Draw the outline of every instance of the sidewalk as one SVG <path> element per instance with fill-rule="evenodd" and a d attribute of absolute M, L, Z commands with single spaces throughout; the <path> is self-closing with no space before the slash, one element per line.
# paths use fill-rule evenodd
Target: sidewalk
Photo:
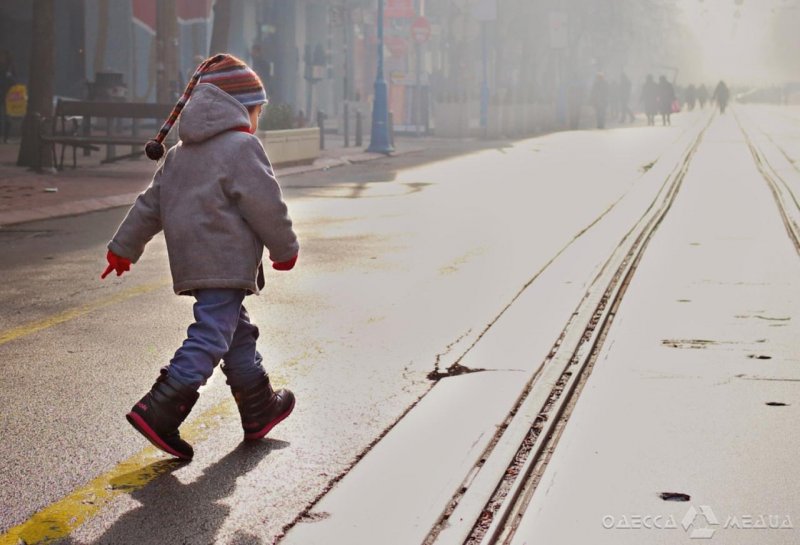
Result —
<path fill-rule="evenodd" d="M 19 144 L 18 138 L 6 144 L 0 143 L 0 227 L 33 221 L 73 215 L 131 205 L 150 182 L 154 171 L 154 164 L 143 156 L 136 159 L 105 164 L 101 162 L 106 156 L 105 149 L 84 158 L 78 151 L 76 169 L 72 169 L 71 148 L 66 151 L 63 171 L 48 173 L 38 173 L 16 166 Z M 291 176 L 387 158 L 382 154 L 365 152 L 366 147 L 369 143 L 369 134 L 364 135 L 363 147 L 344 147 L 344 138 L 340 135 L 325 134 L 325 148 L 312 164 L 275 167 L 278 180 Z M 395 136 L 395 151 L 390 157 L 419 153 L 433 148 L 451 150 L 476 150 L 481 148 L 502 146 L 515 138 L 491 140 L 432 137 Z M 644 122 L 638 118 L 632 125 L 609 122 L 609 128 L 639 125 Z M 582 128 L 593 130 L 593 125 L 588 121 L 591 116 L 583 115 Z M 130 153 L 128 146 L 118 146 L 117 155 Z"/>
<path fill-rule="evenodd" d="M 65 162 L 65 170 L 51 173 L 37 173 L 15 165 L 19 147 L 19 141 L 0 145 L 0 227 L 26 222 L 85 213 L 132 204 L 137 196 L 151 182 L 155 164 L 143 157 L 106 164 L 101 163 L 106 151 L 95 152 L 89 157 L 84 157 L 78 152 L 78 168 L 72 170 L 70 156 Z M 326 149 L 322 151 L 320 157 L 311 164 L 275 168 L 279 178 L 386 158 L 384 154 L 368 153 L 362 148 L 351 147 L 343 148 L 342 138 L 326 135 Z M 395 156 L 420 152 L 434 144 L 435 138 L 397 138 Z M 119 149 L 117 153 L 128 153 L 123 149 Z"/>

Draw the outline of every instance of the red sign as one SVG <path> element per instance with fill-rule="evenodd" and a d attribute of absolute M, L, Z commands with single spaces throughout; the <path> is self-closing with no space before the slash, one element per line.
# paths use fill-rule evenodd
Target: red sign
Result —
<path fill-rule="evenodd" d="M 426 42 L 430 39 L 432 30 L 431 31 L 431 26 L 426 17 L 418 17 L 413 21 L 411 28 L 411 34 L 416 44 L 421 44 Z"/>
<path fill-rule="evenodd" d="M 414 4 L 413 0 L 387 0 L 384 12 L 384 17 L 389 18 L 411 18 L 415 16 Z"/>
<path fill-rule="evenodd" d="M 203 22 L 207 22 L 211 16 L 212 0 L 176 0 L 176 11 L 180 23 L 188 24 Z M 156 0 L 131 0 L 133 20 L 150 33 L 155 34 L 156 30 L 157 9 Z"/>
<path fill-rule="evenodd" d="M 392 56 L 401 57 L 407 54 L 409 50 L 409 43 L 407 39 L 396 36 L 387 36 L 384 40 L 385 45 L 389 50 Z"/>
<path fill-rule="evenodd" d="M 176 5 L 177 14 L 180 21 L 186 24 L 205 22 L 211 17 L 212 5 L 212 0 L 177 0 Z"/>

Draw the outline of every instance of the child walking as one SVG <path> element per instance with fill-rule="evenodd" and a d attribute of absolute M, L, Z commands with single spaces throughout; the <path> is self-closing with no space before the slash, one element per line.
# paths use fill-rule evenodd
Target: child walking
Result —
<path fill-rule="evenodd" d="M 180 100 L 154 140 L 149 141 L 144 151 L 153 161 L 163 158 L 149 187 L 139 196 L 108 245 L 108 266 L 100 278 L 104 278 L 113 270 L 119 276 L 138 261 L 151 237 L 164 230 L 175 294 L 194 296 L 194 322 L 188 329 L 187 337 L 146 395 L 127 414 L 128 421 L 157 448 L 186 461 L 193 457 L 193 448 L 181 438 L 178 429 L 199 398 L 198 389 L 204 384 L 220 361 L 239 410 L 246 440 L 260 439 L 292 412 L 296 400 L 290 390 L 273 390 L 256 347 L 258 328 L 252 324 L 243 303 L 247 295 L 258 294 L 264 283 L 262 252 L 266 246 L 274 269 L 284 271 L 294 268 L 300 248 L 281 191 L 261 142 L 254 134 L 262 106 L 267 102 L 266 92 L 257 74 L 242 61 L 230 55 L 220 54 L 203 61 L 197 68 Z M 165 154 L 163 141 L 179 116 L 179 142 Z"/>

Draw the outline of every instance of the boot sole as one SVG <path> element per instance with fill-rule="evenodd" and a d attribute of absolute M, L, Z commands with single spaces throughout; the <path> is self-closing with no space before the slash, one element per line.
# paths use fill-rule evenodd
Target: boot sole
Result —
<path fill-rule="evenodd" d="M 171 455 L 183 460 L 191 460 L 192 457 L 177 451 L 164 442 L 148 424 L 135 412 L 131 412 L 126 415 L 126 418 L 132 426 L 152 444 L 157 448 Z"/>
<path fill-rule="evenodd" d="M 248 441 L 252 441 L 260 439 L 267 435 L 275 426 L 287 418 L 292 413 L 295 406 L 296 400 L 292 399 L 292 404 L 288 410 L 274 419 L 263 428 L 257 432 L 245 433 L 244 439 Z"/>

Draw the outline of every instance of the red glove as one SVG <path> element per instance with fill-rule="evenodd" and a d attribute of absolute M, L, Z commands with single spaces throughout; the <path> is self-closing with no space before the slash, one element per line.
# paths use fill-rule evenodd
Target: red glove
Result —
<path fill-rule="evenodd" d="M 129 259 L 118 256 L 109 250 L 107 253 L 108 266 L 102 274 L 100 279 L 104 279 L 112 270 L 116 270 L 117 276 L 121 276 L 125 272 L 130 270 L 131 262 Z"/>
<path fill-rule="evenodd" d="M 295 265 L 299 255 L 295 255 L 294 257 L 286 261 L 280 262 L 274 262 L 272 265 L 273 269 L 280 271 L 288 271 L 292 269 Z"/>

